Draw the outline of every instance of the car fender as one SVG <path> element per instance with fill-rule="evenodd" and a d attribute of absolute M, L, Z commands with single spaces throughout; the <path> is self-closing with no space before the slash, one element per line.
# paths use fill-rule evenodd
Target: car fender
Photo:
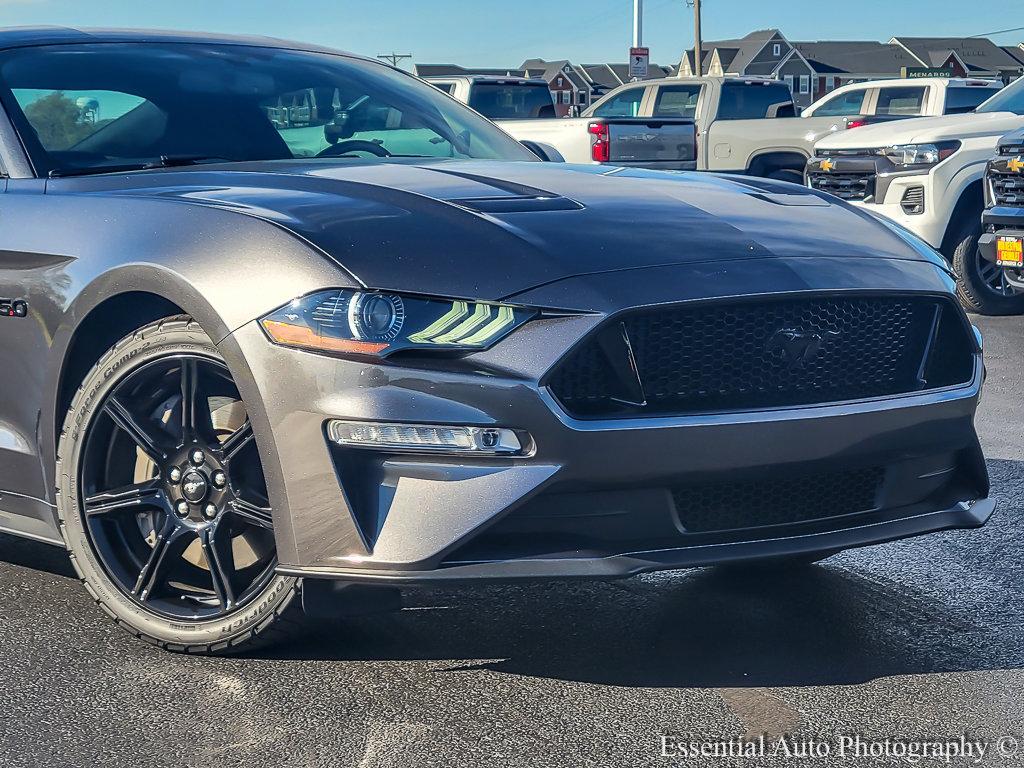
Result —
<path fill-rule="evenodd" d="M 79 196 L 72 198 L 54 195 L 43 205 L 24 205 L 30 197 L 41 203 L 41 197 L 12 195 L 4 202 L 23 208 L 18 233 L 25 233 L 17 249 L 27 254 L 62 253 L 67 255 L 54 258 L 45 275 L 46 292 L 32 302 L 49 338 L 49 349 L 45 351 L 44 402 L 58 404 L 65 369 L 76 331 L 84 319 L 108 300 L 128 294 L 149 294 L 167 300 L 196 319 L 213 340 L 219 343 L 234 330 L 301 295 L 322 289 L 355 285 L 351 277 L 305 241 L 275 223 L 246 214 L 171 201 Z M 56 407 L 43 408 L 39 431 L 41 456 L 55 456 L 55 434 L 64 415 Z M 88 227 L 89 236 L 75 241 L 41 221 L 46 218 Z M 227 360 L 242 387 L 248 372 L 237 369 L 239 360 Z M 138 223 L 126 226 L 126 218 Z M 75 225 L 63 229 L 75 232 Z"/>

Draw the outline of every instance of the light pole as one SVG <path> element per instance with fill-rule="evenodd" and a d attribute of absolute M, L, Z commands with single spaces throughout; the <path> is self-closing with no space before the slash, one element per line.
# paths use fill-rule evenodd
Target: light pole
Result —
<path fill-rule="evenodd" d="M 634 0 L 633 44 L 634 48 L 642 47 L 643 29 L 643 0 Z"/>

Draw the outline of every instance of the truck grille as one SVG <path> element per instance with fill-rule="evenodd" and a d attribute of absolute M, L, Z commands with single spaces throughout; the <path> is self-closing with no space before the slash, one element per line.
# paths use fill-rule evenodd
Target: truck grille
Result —
<path fill-rule="evenodd" d="M 844 200 L 853 201 L 864 201 L 874 197 L 876 175 L 872 173 L 844 172 L 838 173 L 812 172 L 808 174 L 809 185 L 814 189 L 829 193 Z"/>
<path fill-rule="evenodd" d="M 974 346 L 958 311 L 949 300 L 933 297 L 883 296 L 838 296 L 821 298 L 793 297 L 724 302 L 712 302 L 636 311 L 603 325 L 557 365 L 545 383 L 569 414 L 582 418 L 675 415 L 811 405 L 911 393 L 970 382 L 974 369 Z"/>
<path fill-rule="evenodd" d="M 807 522 L 845 515 L 867 512 L 878 508 L 878 497 L 885 471 L 879 467 L 780 479 L 770 478 L 764 480 L 683 486 L 671 490 L 681 524 L 688 533 L 706 533 Z"/>
<path fill-rule="evenodd" d="M 1024 207 L 1024 175 L 992 172 L 989 176 L 993 199 L 996 205 L 1018 207 Z"/>

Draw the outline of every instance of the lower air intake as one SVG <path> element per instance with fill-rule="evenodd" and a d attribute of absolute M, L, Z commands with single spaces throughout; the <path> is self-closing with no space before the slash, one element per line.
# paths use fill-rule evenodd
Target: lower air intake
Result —
<path fill-rule="evenodd" d="M 793 478 L 683 486 L 674 488 L 672 492 L 680 522 L 688 533 L 708 533 L 769 526 L 793 524 L 870 511 L 877 508 L 877 498 L 885 472 L 880 467 Z"/>

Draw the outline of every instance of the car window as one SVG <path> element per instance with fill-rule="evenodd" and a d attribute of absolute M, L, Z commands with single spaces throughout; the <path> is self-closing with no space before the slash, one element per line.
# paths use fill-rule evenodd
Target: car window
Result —
<path fill-rule="evenodd" d="M 12 94 L 46 150 L 66 150 L 131 112 L 146 102 L 144 98 L 128 93 L 102 90 L 88 91 L 79 90 L 13 89 Z"/>
<path fill-rule="evenodd" d="M 537 160 L 535 156 L 488 121 L 417 79 L 390 67 L 345 56 L 256 46 L 153 43 L 104 43 L 11 49 L 0 54 L 0 98 L 28 149 L 38 174 L 84 172 L 105 167 L 145 166 L 169 158 L 209 158 L 228 161 L 290 159 L 317 155 L 386 160 L 388 156 Z"/>
<path fill-rule="evenodd" d="M 663 86 L 659 88 L 652 116 L 661 117 L 695 118 L 701 88 L 700 84 L 694 84 L 675 86 Z"/>
<path fill-rule="evenodd" d="M 556 114 L 551 92 L 546 84 L 519 84 L 478 82 L 473 85 L 470 93 L 469 106 L 490 119 L 511 119 L 554 118 Z"/>
<path fill-rule="evenodd" d="M 867 91 L 866 89 L 856 89 L 831 97 L 814 110 L 813 115 L 818 116 L 845 117 L 863 114 L 864 103 Z"/>
<path fill-rule="evenodd" d="M 450 95 L 454 95 L 456 84 L 453 82 L 443 83 L 439 82 L 431 82 L 430 84 L 436 88 Z"/>
<path fill-rule="evenodd" d="M 977 111 L 982 113 L 999 112 L 1009 112 L 1024 116 L 1024 78 L 1020 78 L 1004 88 L 978 107 Z"/>
<path fill-rule="evenodd" d="M 899 115 L 912 116 L 921 115 L 927 89 L 926 87 L 880 87 L 878 94 L 876 108 L 876 115 Z"/>
<path fill-rule="evenodd" d="M 769 117 L 792 117 L 795 113 L 792 106 L 792 97 L 789 88 L 783 83 L 733 83 L 725 82 L 722 87 L 719 109 L 717 119 L 722 120 L 757 119 Z"/>
<path fill-rule="evenodd" d="M 638 117 L 642 101 L 647 87 L 638 87 L 624 90 L 596 108 L 593 112 L 593 116 L 600 117 Z"/>
<path fill-rule="evenodd" d="M 973 111 L 982 103 L 1000 91 L 1000 87 L 965 86 L 967 87 L 951 87 L 946 90 L 946 96 L 944 114 L 955 114 Z"/>

